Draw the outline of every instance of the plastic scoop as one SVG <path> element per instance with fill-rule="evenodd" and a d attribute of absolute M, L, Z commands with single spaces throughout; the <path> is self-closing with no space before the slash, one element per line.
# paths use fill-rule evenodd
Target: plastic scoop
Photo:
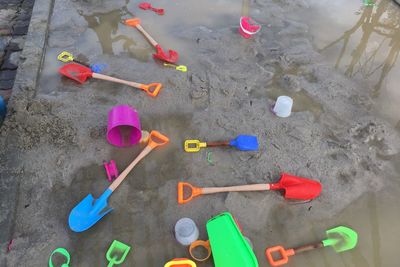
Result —
<path fill-rule="evenodd" d="M 115 240 L 114 240 L 108 250 L 106 254 L 106 258 L 109 262 L 107 266 L 107 267 L 111 267 L 114 265 L 118 265 L 122 263 L 123 263 L 129 252 L 131 248 L 131 247 L 119 241 Z"/>
<path fill-rule="evenodd" d="M 90 68 L 74 63 L 70 63 L 63 66 L 59 69 L 59 73 L 65 76 L 82 84 L 89 78 L 94 78 L 108 81 L 127 85 L 136 88 L 140 89 L 144 91 L 149 95 L 153 97 L 157 96 L 162 87 L 162 83 L 152 83 L 147 85 L 131 81 L 124 80 L 105 75 L 93 72 Z"/>
<path fill-rule="evenodd" d="M 164 9 L 154 8 L 150 3 L 146 2 L 143 2 L 138 5 L 139 7 L 140 8 L 144 10 L 151 10 L 155 12 L 156 14 L 160 15 L 164 15 Z"/>
<path fill-rule="evenodd" d="M 108 205 L 107 201 L 109 197 L 123 181 L 134 167 L 155 148 L 166 144 L 169 142 L 169 138 L 156 131 L 151 131 L 148 144 L 142 151 L 130 164 L 104 192 L 97 200 L 93 198 L 92 194 L 88 195 L 82 200 L 71 210 L 68 221 L 70 229 L 75 232 L 82 232 L 90 228 L 106 215 L 113 210 Z"/>
<path fill-rule="evenodd" d="M 281 246 L 278 246 L 267 248 L 265 254 L 269 262 L 273 266 L 280 266 L 288 263 L 289 257 L 300 253 L 312 250 L 329 246 L 333 247 L 334 250 L 339 253 L 352 249 L 357 245 L 358 239 L 358 234 L 352 229 L 344 226 L 341 226 L 325 231 L 328 238 L 317 243 L 309 245 L 307 245 L 292 249 L 285 249 Z M 278 259 L 274 259 L 273 254 L 279 254 L 280 258 Z"/>
<path fill-rule="evenodd" d="M 184 151 L 193 153 L 195 152 L 199 152 L 201 148 L 209 147 L 228 146 L 232 146 L 242 151 L 257 151 L 259 146 L 258 145 L 257 137 L 256 136 L 246 135 L 240 135 L 234 139 L 230 141 L 214 142 L 202 142 L 198 140 L 186 140 L 184 144 Z"/>
<path fill-rule="evenodd" d="M 322 188 L 321 184 L 317 181 L 295 176 L 289 174 L 283 173 L 279 182 L 271 184 L 258 184 L 222 187 L 199 188 L 188 183 L 182 182 L 178 182 L 178 204 L 184 204 L 190 202 L 195 197 L 207 194 L 211 194 L 225 192 L 237 192 L 258 191 L 279 190 L 283 190 L 285 199 L 306 200 L 310 200 L 315 198 L 320 195 Z M 189 196 L 185 196 L 185 188 L 190 189 L 190 193 Z"/>

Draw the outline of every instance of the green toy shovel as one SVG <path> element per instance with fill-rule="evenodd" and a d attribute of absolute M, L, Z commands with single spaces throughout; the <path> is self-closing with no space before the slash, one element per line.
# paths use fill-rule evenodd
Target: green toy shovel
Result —
<path fill-rule="evenodd" d="M 116 240 L 114 240 L 107 252 L 106 254 L 106 258 L 109 262 L 107 266 L 107 267 L 111 267 L 114 265 L 118 265 L 122 263 L 123 263 L 131 248 L 131 247 L 123 243 Z"/>
<path fill-rule="evenodd" d="M 325 231 L 328 238 L 320 242 L 314 244 L 302 246 L 297 248 L 285 250 L 282 246 L 278 246 L 267 248 L 265 253 L 267 258 L 269 262 L 272 266 L 278 266 L 286 264 L 288 261 L 288 257 L 303 252 L 325 247 L 331 246 L 338 253 L 346 251 L 352 249 L 357 245 L 358 239 L 358 234 L 353 230 L 344 226 L 341 226 Z M 272 253 L 276 253 L 280 254 L 280 259 L 276 260 L 273 257 Z"/>

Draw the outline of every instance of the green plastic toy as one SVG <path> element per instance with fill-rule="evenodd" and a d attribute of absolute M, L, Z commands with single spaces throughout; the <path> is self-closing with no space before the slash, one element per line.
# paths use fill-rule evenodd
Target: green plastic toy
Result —
<path fill-rule="evenodd" d="M 109 262 L 107 266 L 107 267 L 111 267 L 114 265 L 118 265 L 122 263 L 123 263 L 131 248 L 131 247 L 119 241 L 115 240 L 114 240 L 107 252 L 106 254 L 106 258 Z"/>
<path fill-rule="evenodd" d="M 66 258 L 66 262 L 61 265 L 61 267 L 69 267 L 70 259 L 70 255 L 68 251 L 64 248 L 58 248 L 54 250 L 50 256 L 49 261 L 49 267 L 54 267 L 52 260 L 53 255 L 57 253 L 61 254 L 62 255 Z"/>
<path fill-rule="evenodd" d="M 258 261 L 248 242 L 246 241 L 231 214 L 227 212 L 224 212 L 208 221 L 206 226 L 208 234 L 213 257 L 215 265 L 215 267 L 258 267 Z"/>

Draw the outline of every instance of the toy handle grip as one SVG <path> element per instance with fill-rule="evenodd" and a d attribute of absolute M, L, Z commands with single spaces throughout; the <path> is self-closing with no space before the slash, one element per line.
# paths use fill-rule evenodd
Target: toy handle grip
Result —
<path fill-rule="evenodd" d="M 142 84 L 140 88 L 144 90 L 149 95 L 153 97 L 157 96 L 162 87 L 162 84 L 160 83 L 153 83 L 146 85 Z"/>
<path fill-rule="evenodd" d="M 193 198 L 202 194 L 202 189 L 200 188 L 195 187 L 188 183 L 183 182 L 179 182 L 178 185 L 178 203 L 181 204 L 185 204 L 191 201 Z M 190 196 L 189 196 L 186 198 L 184 198 L 184 190 L 185 186 L 186 188 L 190 188 L 191 192 Z"/>
<path fill-rule="evenodd" d="M 275 267 L 276 266 L 280 266 L 288 263 L 288 257 L 294 255 L 295 253 L 296 252 L 292 249 L 285 250 L 282 246 L 275 246 L 266 249 L 265 254 L 270 264 Z M 279 253 L 281 257 L 280 259 L 276 260 L 274 260 L 272 253 Z"/>
<path fill-rule="evenodd" d="M 166 136 L 157 131 L 154 131 L 154 130 L 150 132 L 149 141 L 148 146 L 154 148 L 159 147 L 157 146 L 162 146 L 168 143 L 169 143 L 169 138 Z"/>

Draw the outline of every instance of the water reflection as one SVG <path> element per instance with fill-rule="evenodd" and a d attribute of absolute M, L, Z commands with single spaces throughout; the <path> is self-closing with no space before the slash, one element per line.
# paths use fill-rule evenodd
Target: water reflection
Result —
<path fill-rule="evenodd" d="M 114 55 L 119 55 L 124 52 L 129 54 L 129 56 L 137 59 L 143 62 L 148 61 L 151 50 L 147 47 L 137 47 L 137 44 L 134 39 L 122 33 L 133 31 L 133 29 L 127 27 L 121 23 L 123 17 L 136 17 L 125 7 L 106 13 L 94 13 L 90 15 L 83 15 L 89 26 L 96 34 L 102 48 L 103 54 Z"/>
<path fill-rule="evenodd" d="M 360 74 L 365 79 L 377 74 L 377 81 L 374 87 L 373 95 L 376 96 L 379 92 L 386 77 L 394 66 L 399 55 L 400 47 L 400 10 L 390 1 L 386 0 L 380 2 L 374 7 L 366 7 L 362 9 L 360 18 L 351 28 L 346 31 L 338 38 L 321 49 L 322 52 L 333 46 L 341 44 L 342 46 L 335 65 L 338 68 L 346 63 L 343 62 L 348 58 L 348 54 L 350 54 L 350 62 L 345 69 L 345 74 L 351 77 Z M 357 42 L 358 39 L 358 43 L 351 53 L 346 50 L 351 49 L 353 42 Z M 378 37 L 378 42 L 372 42 L 372 39 Z"/>

